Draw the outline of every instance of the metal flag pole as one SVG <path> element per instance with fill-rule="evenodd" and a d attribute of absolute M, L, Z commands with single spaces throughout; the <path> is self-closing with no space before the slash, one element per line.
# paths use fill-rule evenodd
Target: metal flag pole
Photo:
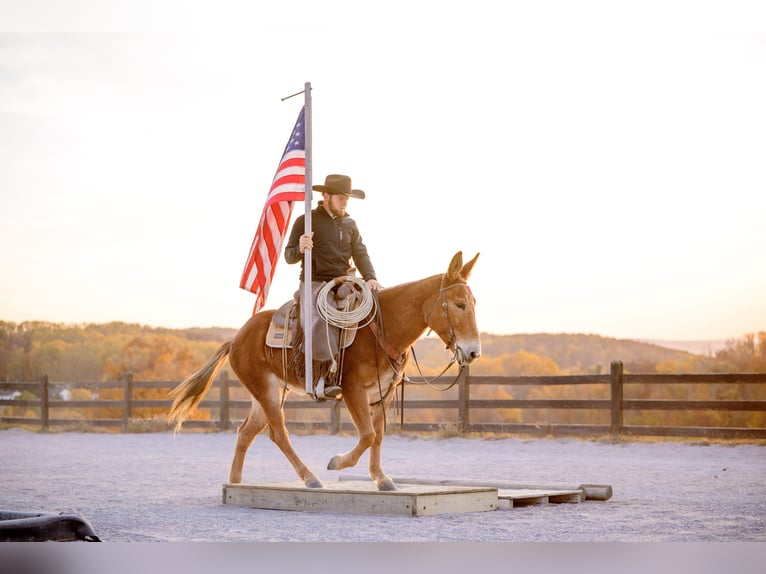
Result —
<path fill-rule="evenodd" d="M 304 254 L 304 307 L 302 311 L 304 318 L 304 343 L 305 365 L 305 387 L 307 395 L 313 395 L 313 371 L 312 316 L 313 312 L 312 305 L 312 255 L 310 249 L 305 249 Z M 304 119 L 305 123 L 305 170 L 304 233 L 311 236 L 312 230 L 311 210 L 312 206 L 312 123 L 311 86 L 310 82 L 306 82 L 304 87 L 305 109 Z"/>

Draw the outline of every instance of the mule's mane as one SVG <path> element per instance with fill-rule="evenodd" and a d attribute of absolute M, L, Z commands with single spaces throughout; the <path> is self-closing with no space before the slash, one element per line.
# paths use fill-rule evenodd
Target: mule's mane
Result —
<path fill-rule="evenodd" d="M 421 337 L 428 327 L 426 321 L 424 308 L 427 300 L 438 295 L 445 279 L 445 274 L 438 274 L 422 279 L 408 282 L 383 289 L 378 293 L 379 304 L 388 342 L 401 352 L 405 351 L 414 344 L 417 339 Z M 457 282 L 462 283 L 462 279 Z"/>
<path fill-rule="evenodd" d="M 413 288 L 424 289 L 430 287 L 430 282 L 441 282 L 442 274 L 438 274 L 432 276 L 399 284 L 391 287 L 386 287 L 379 292 L 379 296 L 386 294 L 389 295 L 395 295 L 402 291 L 408 291 Z"/>
<path fill-rule="evenodd" d="M 444 287 L 443 282 L 446 274 L 437 274 L 421 279 L 407 282 L 390 287 L 387 287 L 378 292 L 378 297 L 384 298 L 393 297 L 399 295 L 402 291 L 407 292 L 414 290 L 423 291 L 426 296 L 438 291 L 440 288 Z M 465 280 L 461 278 L 454 284 L 468 284 Z"/>

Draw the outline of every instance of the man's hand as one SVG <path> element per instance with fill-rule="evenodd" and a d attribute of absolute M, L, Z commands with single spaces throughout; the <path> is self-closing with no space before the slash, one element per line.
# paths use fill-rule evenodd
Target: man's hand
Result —
<path fill-rule="evenodd" d="M 376 279 L 371 279 L 366 282 L 367 284 L 373 292 L 380 290 L 382 287 Z"/>
<path fill-rule="evenodd" d="M 312 238 L 313 236 L 313 232 L 310 234 L 304 234 L 300 236 L 299 241 L 299 250 L 302 255 L 306 249 L 313 249 L 313 242 Z"/>

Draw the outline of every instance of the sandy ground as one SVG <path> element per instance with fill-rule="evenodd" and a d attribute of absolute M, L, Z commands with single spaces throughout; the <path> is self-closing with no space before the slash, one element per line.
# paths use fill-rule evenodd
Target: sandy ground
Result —
<path fill-rule="evenodd" d="M 414 517 L 273 511 L 237 507 L 221 504 L 221 486 L 227 479 L 235 438 L 234 433 L 128 434 L 39 433 L 12 429 L 0 431 L 0 509 L 20 511 L 80 511 L 103 541 L 209 541 L 220 542 L 289 541 L 313 542 L 448 541 L 471 542 L 593 542 L 766 541 L 766 447 L 755 445 L 626 442 L 617 444 L 573 439 L 486 439 L 465 438 L 431 439 L 392 435 L 384 441 L 384 469 L 392 476 L 444 477 L 510 481 L 610 484 L 615 492 L 611 500 L 524 507 L 487 512 Z M 243 482 L 296 480 L 291 467 L 265 435 L 258 437 L 249 451 Z M 356 439 L 351 436 L 293 436 L 294 447 L 324 482 L 337 480 L 340 473 L 324 469 L 331 455 L 351 449 Z M 355 467 L 341 472 L 366 474 L 367 456 Z"/>

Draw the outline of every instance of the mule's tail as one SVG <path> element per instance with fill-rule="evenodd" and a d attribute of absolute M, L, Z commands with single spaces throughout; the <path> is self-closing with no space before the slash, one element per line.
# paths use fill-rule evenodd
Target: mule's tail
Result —
<path fill-rule="evenodd" d="M 179 431 L 183 422 L 197 406 L 207 392 L 230 352 L 232 341 L 230 340 L 222 345 L 203 367 L 182 382 L 168 394 L 174 399 L 169 415 L 169 422 L 176 422 L 175 432 Z"/>

